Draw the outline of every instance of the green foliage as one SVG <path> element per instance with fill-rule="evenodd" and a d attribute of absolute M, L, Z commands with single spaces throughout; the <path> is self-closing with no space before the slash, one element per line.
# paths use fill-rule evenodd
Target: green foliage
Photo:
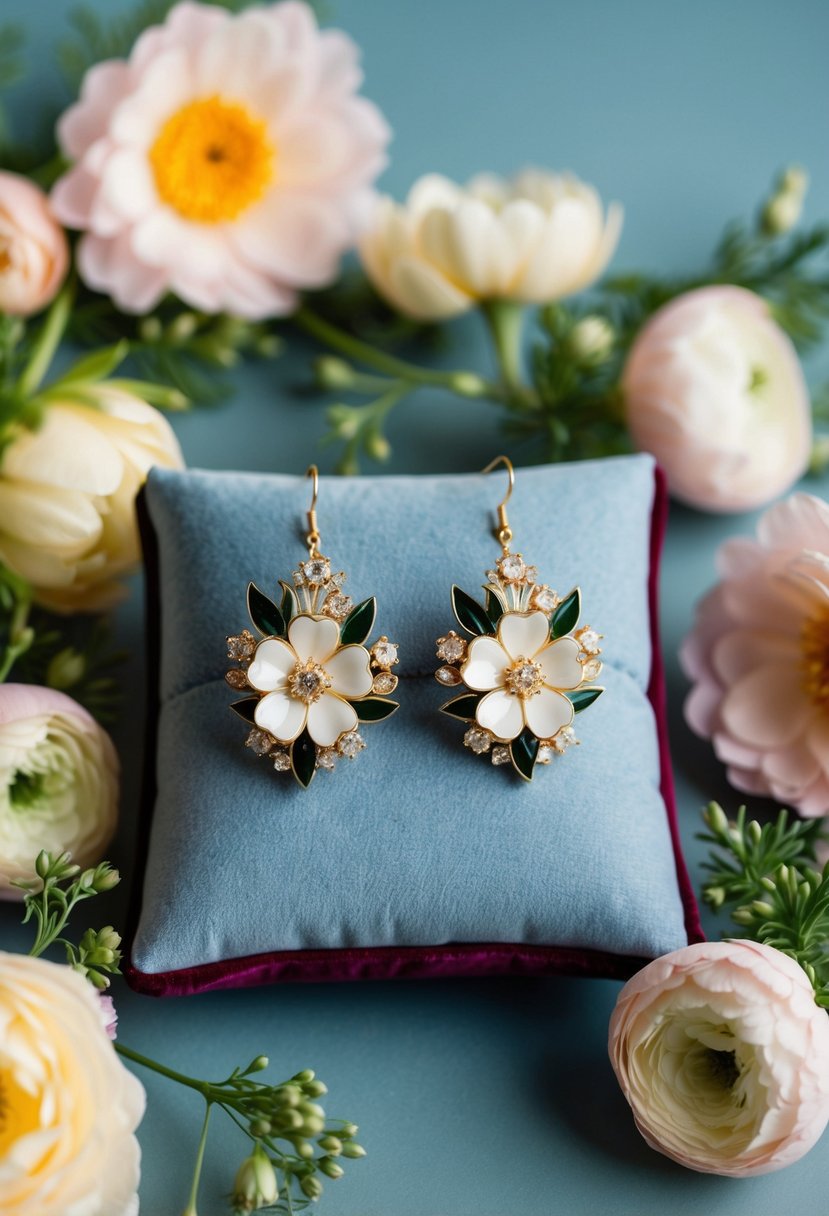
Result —
<path fill-rule="evenodd" d="M 106 616 L 95 617 L 77 616 L 70 619 L 56 616 L 42 609 L 35 609 L 30 618 L 33 639 L 14 666 L 14 676 L 22 682 L 49 686 L 65 692 L 81 704 L 103 725 L 110 725 L 116 718 L 123 696 L 116 673 L 128 657 L 127 652 L 115 646 L 111 623 Z"/>

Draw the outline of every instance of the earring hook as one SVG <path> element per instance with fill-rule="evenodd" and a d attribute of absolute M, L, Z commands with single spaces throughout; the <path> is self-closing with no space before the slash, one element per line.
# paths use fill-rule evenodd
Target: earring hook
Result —
<path fill-rule="evenodd" d="M 312 557 L 316 554 L 321 539 L 318 529 L 316 506 L 319 490 L 319 473 L 317 465 L 313 464 L 308 467 L 305 477 L 312 479 L 312 498 L 310 507 L 307 513 L 307 522 L 309 531 L 306 540 Z"/>
<path fill-rule="evenodd" d="M 504 497 L 497 507 L 498 527 L 494 530 L 494 534 L 506 553 L 512 539 L 513 534 L 509 525 L 506 508 L 514 489 L 515 475 L 514 467 L 510 459 L 505 455 L 498 455 L 481 472 L 486 474 L 492 471 L 500 465 L 503 465 L 507 472 L 509 481 L 507 491 Z"/>

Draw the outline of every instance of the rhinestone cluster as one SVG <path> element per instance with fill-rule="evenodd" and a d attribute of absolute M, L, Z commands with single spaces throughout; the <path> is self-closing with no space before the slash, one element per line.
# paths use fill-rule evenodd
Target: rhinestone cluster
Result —
<path fill-rule="evenodd" d="M 477 755 L 489 754 L 493 765 L 500 766 L 511 762 L 511 750 L 509 744 L 499 743 L 491 732 L 473 723 L 466 731 L 464 737 L 464 745 Z M 553 757 L 563 755 L 570 746 L 579 744 L 572 726 L 563 726 L 552 739 L 540 740 L 536 762 L 545 765 L 550 763 Z"/>
<path fill-rule="evenodd" d="M 320 614 L 340 622 L 346 618 L 353 607 L 353 600 L 341 590 L 346 578 L 345 571 L 334 571 L 330 559 L 323 555 L 316 553 L 300 564 L 292 573 L 294 591 L 300 602 L 301 610 L 315 615 Z"/>

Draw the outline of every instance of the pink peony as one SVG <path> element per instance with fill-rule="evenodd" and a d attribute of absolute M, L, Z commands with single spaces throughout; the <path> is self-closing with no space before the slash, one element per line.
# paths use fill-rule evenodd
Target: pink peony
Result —
<path fill-rule="evenodd" d="M 665 470 L 673 496 L 694 506 L 716 512 L 744 511 L 764 505 L 788 489 L 806 469 L 811 449 L 811 405 L 807 388 L 793 345 L 773 319 L 763 299 L 741 288 L 724 286 L 698 289 L 674 299 L 655 314 L 635 340 L 622 376 L 628 424 L 636 447 L 653 454 Z"/>
<path fill-rule="evenodd" d="M 309 5 L 294 0 L 232 15 L 214 6 L 188 2 L 176 4 L 162 26 L 150 27 L 137 41 L 128 61 L 101 62 L 86 74 L 80 100 L 62 116 L 58 128 L 59 144 L 75 165 L 55 186 L 52 205 L 64 223 L 85 232 L 78 249 L 79 272 L 91 287 L 107 293 L 127 312 L 146 312 L 169 290 L 197 308 L 254 318 L 288 313 L 296 306 L 298 289 L 324 286 L 336 276 L 340 255 L 352 244 L 369 201 L 371 184 L 384 165 L 389 130 L 377 107 L 355 94 L 362 80 L 356 45 L 340 30 L 319 31 Z"/>
<path fill-rule="evenodd" d="M 796 1162 L 815 1144 L 829 1121 L 829 1017 L 817 1004 L 804 970 L 788 956 L 768 946 L 745 940 L 692 944 L 650 963 L 623 987 L 610 1022 L 609 1047 L 611 1063 L 642 1135 L 651 1147 L 692 1170 L 737 1177 L 764 1174 Z"/>
<path fill-rule="evenodd" d="M 742 791 L 772 797 L 809 817 L 829 813 L 829 506 L 813 496 L 799 493 L 769 509 L 759 520 L 756 539 L 738 537 L 723 544 L 716 559 L 722 581 L 699 603 L 694 627 L 681 648 L 681 663 L 694 684 L 685 706 L 686 721 L 697 734 L 712 739 L 716 754 L 728 767 L 729 781 Z"/>
<path fill-rule="evenodd" d="M 51 213 L 48 199 L 38 187 L 26 179 L 12 173 L 0 171 L 0 313 L 27 317 L 46 307 L 57 293 L 65 277 L 69 262 L 68 246 L 64 232 Z"/>

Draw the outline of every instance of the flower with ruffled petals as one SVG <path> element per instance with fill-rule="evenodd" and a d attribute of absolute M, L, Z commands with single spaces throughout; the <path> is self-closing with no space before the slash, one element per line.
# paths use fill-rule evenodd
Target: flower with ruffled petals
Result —
<path fill-rule="evenodd" d="M 735 538 L 722 545 L 717 560 L 721 581 L 699 604 L 694 627 L 682 647 L 681 661 L 694 686 L 685 705 L 686 720 L 696 733 L 712 740 L 716 754 L 728 767 L 728 780 L 740 790 L 770 797 L 811 817 L 829 813 L 829 505 L 811 495 L 799 493 L 767 510 L 758 523 L 757 538 Z"/>
<path fill-rule="evenodd" d="M 258 692 L 264 693 L 255 709 L 255 724 L 283 745 L 294 741 L 306 728 L 314 743 L 321 748 L 332 748 L 342 735 L 357 728 L 358 715 L 348 699 L 365 697 L 372 689 L 371 656 L 364 646 L 353 644 L 340 647 L 340 626 L 334 620 L 301 614 L 289 622 L 287 640 L 271 637 L 261 641 L 247 670 L 247 682 Z"/>
<path fill-rule="evenodd" d="M 144 1113 L 145 1093 L 139 1081 L 123 1066 L 105 1030 L 105 1015 L 95 990 L 70 967 L 15 954 L 0 953 L 0 1203 L 4 1216 L 67 1216 L 72 1213 L 107 1216 L 137 1216 L 140 1149 L 134 1133 Z"/>
<path fill-rule="evenodd" d="M 618 242 L 622 219 L 621 207 L 612 203 L 605 218 L 596 190 L 572 176 L 527 169 L 510 183 L 491 175 L 480 175 L 463 188 L 439 175 L 427 175 L 415 183 L 404 206 L 385 196 L 378 201 L 373 222 L 359 244 L 363 266 L 378 291 L 400 312 L 420 320 L 440 320 L 463 313 L 483 301 L 500 299 L 528 303 L 547 303 L 583 290 L 603 272 Z"/>
<path fill-rule="evenodd" d="M 573 721 L 573 704 L 564 693 L 579 688 L 584 680 L 579 643 L 570 635 L 551 641 L 549 617 L 540 611 L 530 613 L 510 612 L 500 616 L 497 637 L 481 636 L 469 643 L 467 656 L 460 670 L 463 681 L 473 691 L 485 693 L 476 707 L 475 717 L 478 725 L 503 743 L 513 741 L 526 727 L 540 739 L 550 739 Z"/>
<path fill-rule="evenodd" d="M 767 303 L 751 292 L 731 285 L 702 288 L 677 297 L 657 312 L 635 339 L 622 376 L 628 425 L 637 448 L 653 454 L 667 474 L 671 494 L 695 507 L 716 512 L 744 511 L 764 505 L 791 487 L 808 465 L 812 435 L 810 397 L 793 344 L 772 317 Z"/>
<path fill-rule="evenodd" d="M 68 246 L 63 230 L 52 215 L 47 198 L 35 184 L 13 173 L 0 172 L 0 313 L 18 316 L 28 316 L 39 311 L 51 302 L 64 280 L 69 264 Z"/>
<path fill-rule="evenodd" d="M 829 1017 L 817 1004 L 805 972 L 794 960 L 769 946 L 745 940 L 693 944 L 654 961 L 630 980 L 620 994 L 609 1027 L 609 1057 L 642 1136 L 653 1148 L 692 1170 L 738 1177 L 769 1173 L 797 1161 L 814 1145 L 829 1121 Z"/>
<path fill-rule="evenodd" d="M 357 46 L 339 30 L 319 30 L 309 5 L 287 0 L 233 15 L 214 5 L 179 2 L 161 25 L 144 30 L 127 61 L 111 60 L 96 65 L 85 76 L 80 100 L 62 116 L 57 129 L 62 150 L 75 164 L 53 189 L 52 204 L 65 225 L 84 231 L 76 256 L 81 275 L 90 286 L 110 295 L 123 311 L 143 313 L 171 291 L 198 309 L 255 318 L 290 313 L 301 289 L 321 287 L 334 279 L 341 254 L 352 244 L 374 179 L 384 165 L 389 131 L 378 109 L 356 93 L 361 82 Z"/>

